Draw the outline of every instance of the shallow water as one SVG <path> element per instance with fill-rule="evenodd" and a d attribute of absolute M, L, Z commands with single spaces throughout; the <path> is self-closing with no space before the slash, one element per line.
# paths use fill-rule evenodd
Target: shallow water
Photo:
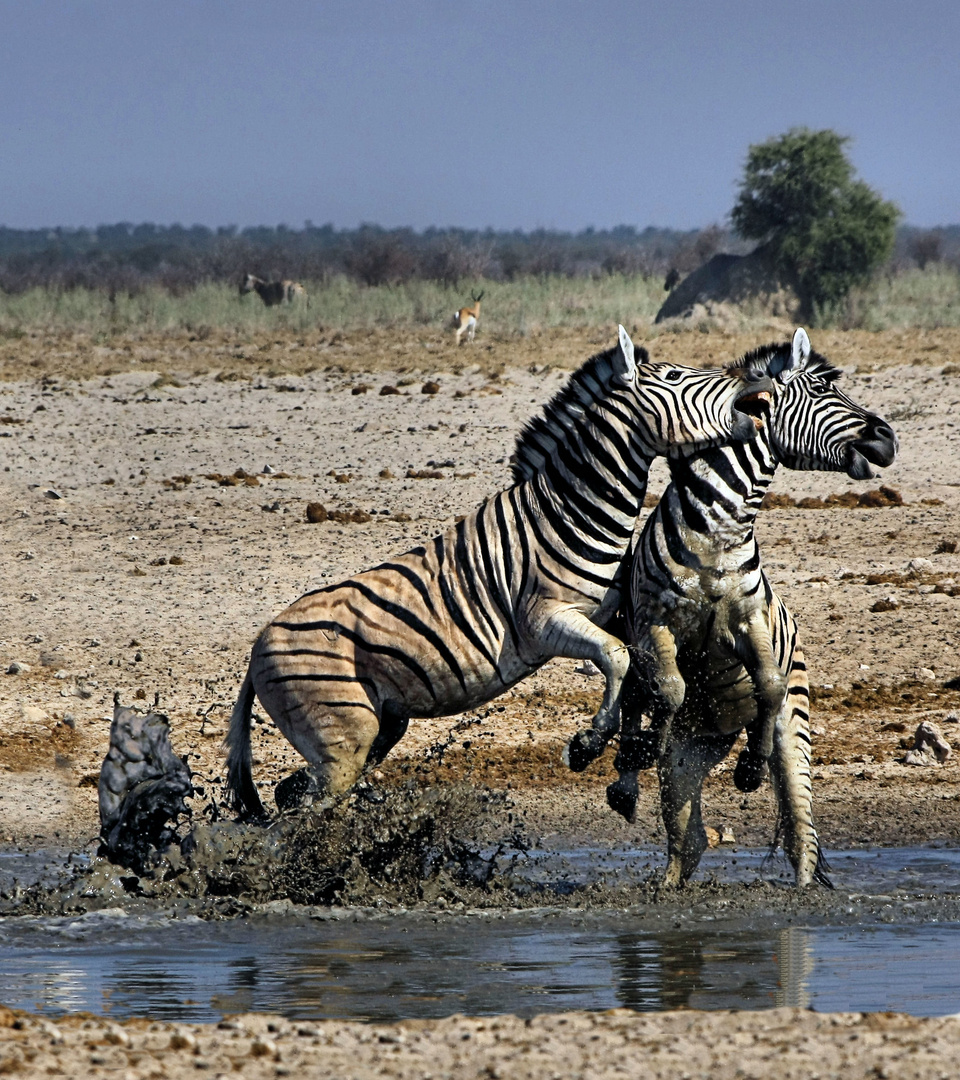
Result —
<path fill-rule="evenodd" d="M 960 1011 L 960 924 L 771 926 L 746 916 L 725 918 L 721 926 L 700 904 L 680 926 L 646 921 L 632 913 L 531 911 L 456 915 L 332 911 L 322 919 L 289 914 L 210 923 L 192 916 L 130 915 L 114 909 L 73 918 L 0 918 L 0 1001 L 8 1006 L 55 1012 L 71 1010 L 189 1020 L 217 1020 L 222 1014 L 250 1010 L 276 1011 L 300 1019 L 339 1017 L 375 1020 L 512 1012 L 523 1015 L 566 1009 L 762 1008 L 783 1004 L 827 1010 L 894 1010 L 932 1016 Z M 960 892 L 960 852 L 942 848 L 835 852 L 830 857 L 838 893 L 892 898 Z M 530 876 L 573 884 L 596 875 L 659 862 L 653 853 L 581 851 L 537 859 Z M 783 866 L 756 852 L 709 853 L 703 870 L 721 880 L 778 879 Z"/>
<path fill-rule="evenodd" d="M 636 931 L 625 916 L 590 921 L 525 914 L 433 919 L 409 915 L 321 922 L 273 917 L 222 924 L 160 919 L 148 920 L 104 914 L 73 920 L 37 920 L 36 932 L 0 930 L 0 1000 L 8 1006 L 55 1012 L 77 1010 L 198 1021 L 247 1010 L 274 1011 L 299 1019 L 342 1017 L 381 1020 L 511 1012 L 523 1015 L 569 1009 L 765 1008 L 775 1005 L 797 1005 L 821 1010 L 893 1010 L 931 1016 L 960 1011 L 960 923 L 932 927 L 790 928 L 765 932 L 714 930 L 695 925 L 681 931 Z"/>

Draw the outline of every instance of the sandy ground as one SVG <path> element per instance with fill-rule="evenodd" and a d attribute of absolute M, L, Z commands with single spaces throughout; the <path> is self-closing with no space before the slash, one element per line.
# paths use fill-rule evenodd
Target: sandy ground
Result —
<path fill-rule="evenodd" d="M 477 1019 L 455 1016 L 439 1021 L 413 1021 L 381 1026 L 342 1022 L 294 1023 L 275 1016 L 243 1015 L 223 1021 L 218 1027 L 133 1021 L 123 1024 L 80 1017 L 54 1022 L 0 1011 L 0 1072 L 13 1075 L 68 1075 L 78 1078 L 110 1076 L 182 1078 L 199 1074 L 222 1078 L 241 1070 L 244 1077 L 320 1076 L 346 1080 L 473 1078 L 584 1080 L 641 1075 L 670 1080 L 765 1080 L 769 1078 L 915 1079 L 955 1076 L 960 1049 L 960 1018 L 922 1019 L 883 1013 L 819 1015 L 787 1007 L 760 1013 L 734 1012 L 638 1014 L 625 1009 L 599 1013 L 568 1013 L 523 1020 L 511 1016 Z"/>
<path fill-rule="evenodd" d="M 448 339 L 382 332 L 240 342 L 226 336 L 112 339 L 104 344 L 77 336 L 19 338 L 0 342 L 0 478 L 5 543 L 0 554 L 0 593 L 5 614 L 0 653 L 0 843 L 22 847 L 87 844 L 97 832 L 95 779 L 107 745 L 113 693 L 126 703 L 159 704 L 172 718 L 174 744 L 213 794 L 223 767 L 219 748 L 252 641 L 265 621 L 307 589 L 337 579 L 433 536 L 508 481 L 508 460 L 517 430 L 562 383 L 569 368 L 614 338 L 587 331 L 490 341 L 455 350 Z M 953 743 L 960 741 L 957 640 L 960 620 L 960 477 L 956 447 L 960 386 L 960 332 L 812 334 L 813 344 L 848 372 L 846 389 L 895 424 L 902 454 L 879 482 L 854 485 L 841 475 L 780 473 L 774 489 L 798 499 L 890 485 L 902 493 L 902 507 L 781 509 L 761 513 L 758 528 L 769 576 L 800 619 L 816 699 L 813 722 L 817 822 L 827 846 L 955 840 L 960 832 L 960 761 L 924 768 L 903 765 L 904 746 L 921 720 L 932 719 Z M 557 660 L 489 707 L 451 720 L 417 721 L 384 768 L 389 776 L 436 741 L 452 741 L 436 779 L 468 777 L 510 791 L 541 834 L 569 833 L 622 843 L 662 843 L 652 782 L 646 781 L 638 823 L 629 827 L 605 807 L 612 754 L 576 778 L 559 763 L 560 748 L 600 701 L 600 679 L 575 673 L 576 663 Z M 775 818 L 768 787 L 743 797 L 722 768 L 706 789 L 707 821 L 751 845 L 770 841 Z M 726 362 L 765 338 L 665 333 L 648 343 L 653 357 L 701 364 Z M 730 1019 L 571 1017 L 570 1024 L 611 1025 L 619 1045 L 662 1045 L 672 1023 L 712 1030 Z M 300 761 L 268 721 L 255 729 L 256 777 L 264 793 Z M 311 501 L 352 520 L 308 524 L 304 512 Z M 622 1052 L 609 1043 L 603 1063 L 569 1067 L 602 1076 Z M 737 1016 L 739 1044 L 756 1054 L 751 1017 Z M 929 1041 L 935 1028 L 897 1019 L 912 1040 Z M 846 1051 L 848 1017 L 826 1041 L 838 1055 Z M 409 1028 L 441 1041 L 452 1038 L 442 1024 Z M 946 1022 L 935 1030 L 955 1047 L 959 1029 Z M 276 1068 L 271 1052 L 244 1071 Z M 808 1018 L 823 1039 L 832 1021 Z M 661 468 L 651 478 L 652 493 L 664 483 Z M 502 1075 L 526 1075 L 515 1061 Z"/>

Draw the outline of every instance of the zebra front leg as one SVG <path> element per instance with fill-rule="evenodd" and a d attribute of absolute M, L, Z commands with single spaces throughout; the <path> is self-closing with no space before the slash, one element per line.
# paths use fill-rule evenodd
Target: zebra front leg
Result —
<path fill-rule="evenodd" d="M 638 770 L 650 768 L 657 761 L 658 745 L 658 736 L 655 729 L 643 730 L 641 726 L 644 706 L 649 699 L 649 694 L 643 691 L 636 664 L 632 663 L 624 682 L 621 698 L 621 731 L 618 751 L 614 760 L 614 766 L 618 773 L 618 779 L 606 787 L 607 804 L 631 824 L 636 821 L 636 809 L 639 793 Z"/>
<path fill-rule="evenodd" d="M 744 632 L 738 635 L 735 645 L 735 653 L 743 665 L 753 684 L 753 694 L 756 705 L 756 718 L 747 728 L 748 746 L 740 753 L 734 772 L 734 784 L 740 790 L 748 793 L 759 788 L 766 774 L 768 762 L 773 751 L 775 726 L 784 702 L 787 686 L 783 673 L 774 658 L 767 611 L 757 613 L 749 622 Z"/>
<path fill-rule="evenodd" d="M 778 836 L 782 833 L 784 849 L 795 871 L 797 887 L 804 887 L 816 882 L 832 889 L 814 823 L 812 810 L 811 747 L 809 731 L 809 685 L 802 651 L 797 643 L 794 649 L 787 678 L 788 690 L 776 723 L 773 754 L 770 760 L 771 777 L 778 806 Z"/>
<path fill-rule="evenodd" d="M 708 844 L 701 813 L 702 785 L 710 769 L 725 757 L 736 739 L 736 735 L 694 735 L 682 724 L 683 730 L 664 745 L 658 763 L 662 815 L 668 839 L 668 861 L 663 884 L 674 887 L 682 886 L 695 871 Z"/>
<path fill-rule="evenodd" d="M 545 655 L 591 660 L 605 676 L 605 692 L 600 708 L 593 718 L 591 729 L 578 732 L 563 750 L 563 761 L 572 771 L 579 772 L 603 753 L 608 741 L 619 730 L 620 702 L 623 683 L 630 664 L 627 647 L 621 640 L 600 628 L 579 611 L 571 608 L 553 610 L 542 622 L 539 631 L 531 627 L 532 634 Z"/>

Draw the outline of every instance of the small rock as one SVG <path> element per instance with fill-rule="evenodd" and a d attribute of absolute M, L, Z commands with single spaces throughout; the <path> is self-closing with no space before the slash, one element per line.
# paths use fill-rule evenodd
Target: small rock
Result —
<path fill-rule="evenodd" d="M 265 464 L 261 471 L 263 475 L 274 475 L 275 471 L 269 464 Z"/>
<path fill-rule="evenodd" d="M 931 681 L 936 679 L 936 675 L 933 670 L 925 667 L 920 667 L 916 669 L 915 674 L 916 678 L 923 681 Z"/>
<path fill-rule="evenodd" d="M 910 560 L 907 565 L 907 571 L 913 574 L 924 574 L 933 572 L 933 563 L 928 559 L 919 557 Z"/>
<path fill-rule="evenodd" d="M 384 385 L 379 392 L 379 396 L 398 395 L 402 392 L 395 386 L 390 385 Z"/>
<path fill-rule="evenodd" d="M 47 498 L 54 500 L 58 500 L 63 499 L 64 496 L 54 489 L 50 488 L 45 490 L 43 494 Z"/>
<path fill-rule="evenodd" d="M 327 521 L 329 516 L 327 511 L 324 505 L 318 502 L 310 502 L 306 508 L 306 519 L 308 523 L 321 523 Z"/>
<path fill-rule="evenodd" d="M 899 606 L 898 602 L 892 597 L 880 598 L 870 607 L 870 611 L 876 613 L 887 612 L 896 610 Z"/>
<path fill-rule="evenodd" d="M 28 673 L 30 670 L 30 665 L 21 662 L 15 661 L 8 666 L 6 674 L 11 675 L 17 675 L 23 673 Z"/>
<path fill-rule="evenodd" d="M 585 659 L 582 664 L 574 669 L 574 672 L 578 674 L 590 677 L 595 677 L 601 673 L 589 659 Z"/>
<path fill-rule="evenodd" d="M 421 391 L 422 394 L 430 395 L 434 395 L 438 393 L 440 389 L 440 387 L 438 383 L 434 381 L 428 381 L 423 384 Z"/>
<path fill-rule="evenodd" d="M 956 540 L 948 540 L 942 539 L 935 549 L 934 554 L 952 553 L 956 553 L 958 545 Z"/>
<path fill-rule="evenodd" d="M 914 747 L 906 753 L 903 764 L 921 766 L 929 766 L 946 762 L 952 754 L 952 749 L 936 725 L 929 721 L 922 721 L 917 729 L 914 738 Z"/>
<path fill-rule="evenodd" d="M 943 723 L 960 723 L 960 714 L 954 710 L 945 714 L 943 718 Z"/>

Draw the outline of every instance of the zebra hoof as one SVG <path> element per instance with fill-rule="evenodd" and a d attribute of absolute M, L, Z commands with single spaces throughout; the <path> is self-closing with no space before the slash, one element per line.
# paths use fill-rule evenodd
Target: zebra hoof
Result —
<path fill-rule="evenodd" d="M 658 739 L 656 733 L 652 731 L 643 731 L 634 736 L 621 736 L 619 749 L 614 761 L 614 766 L 619 773 L 649 769 L 656 763 L 658 756 Z"/>
<path fill-rule="evenodd" d="M 312 804 L 314 795 L 319 794 L 319 787 L 315 778 L 308 769 L 304 768 L 297 771 L 285 778 L 276 785 L 274 796 L 278 809 L 282 812 L 295 810 L 303 806 L 308 806 Z"/>
<path fill-rule="evenodd" d="M 733 777 L 736 788 L 741 791 L 747 793 L 755 791 L 761 786 L 767 771 L 766 762 L 761 756 L 745 748 L 740 754 L 735 768 Z"/>
<path fill-rule="evenodd" d="M 582 771 L 602 754 L 607 743 L 595 730 L 585 730 L 577 733 L 570 741 L 564 750 L 563 759 L 570 770 L 578 773 Z"/>
<path fill-rule="evenodd" d="M 636 809 L 638 797 L 638 790 L 636 785 L 628 785 L 619 780 L 610 784 L 606 790 L 607 801 L 609 806 L 629 823 L 634 824 L 636 820 Z"/>

